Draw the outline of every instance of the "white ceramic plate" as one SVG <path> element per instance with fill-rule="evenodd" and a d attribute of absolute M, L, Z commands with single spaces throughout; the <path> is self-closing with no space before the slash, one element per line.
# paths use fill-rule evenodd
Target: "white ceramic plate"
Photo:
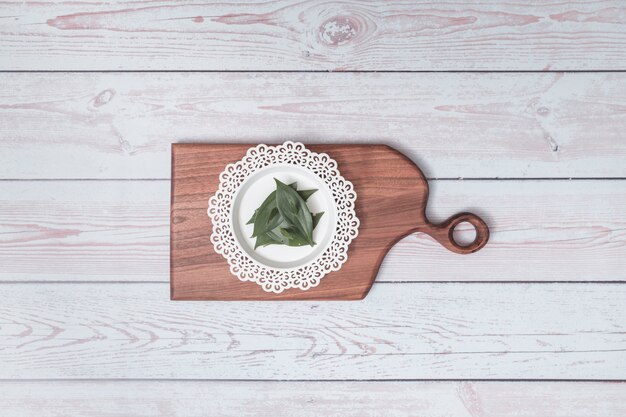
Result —
<path fill-rule="evenodd" d="M 208 211 L 213 227 L 211 238 L 216 252 L 222 254 L 229 264 L 231 272 L 241 280 L 257 282 L 265 291 L 278 293 L 291 288 L 308 289 L 318 285 L 323 277 L 330 272 L 339 270 L 347 260 L 348 246 L 358 234 L 359 221 L 355 212 L 355 203 L 357 196 L 352 183 L 340 174 L 336 162 L 326 154 L 311 152 L 302 143 L 286 142 L 278 146 L 259 145 L 250 149 L 240 161 L 227 165 L 219 177 L 220 183 L 217 192 L 210 198 Z M 324 211 L 323 215 L 313 234 L 315 246 L 291 247 L 283 245 L 272 245 L 254 249 L 253 226 L 245 224 L 268 195 L 275 190 L 274 177 L 285 183 L 297 182 L 298 189 L 319 189 L 306 203 L 313 213 Z"/>
<path fill-rule="evenodd" d="M 235 195 L 232 214 L 233 228 L 237 242 L 248 255 L 260 263 L 271 268 L 284 269 L 298 268 L 311 262 L 329 245 L 336 222 L 336 207 L 328 186 L 318 177 L 308 170 L 293 165 L 277 164 L 257 171 L 245 180 Z M 298 190 L 315 189 L 319 190 L 307 200 L 307 205 L 312 213 L 325 212 L 313 232 L 313 239 L 317 244 L 313 246 L 292 247 L 283 245 L 271 245 L 254 249 L 256 237 L 252 239 L 253 225 L 246 223 L 269 194 L 276 190 L 275 178 L 286 184 L 297 182 Z"/>

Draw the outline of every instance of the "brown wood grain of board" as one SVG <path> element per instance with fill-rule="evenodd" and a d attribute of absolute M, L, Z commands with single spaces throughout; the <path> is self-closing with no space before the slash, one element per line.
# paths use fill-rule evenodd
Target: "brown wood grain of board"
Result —
<path fill-rule="evenodd" d="M 265 284 L 233 280 L 232 268 L 215 248 L 210 235 L 214 229 L 207 215 L 207 202 L 218 190 L 220 175 L 226 166 L 245 157 L 250 145 L 224 144 L 173 144 L 172 149 L 172 174 L 170 232 L 170 272 L 171 296 L 173 300 L 324 300 L 363 299 L 368 292 L 389 249 L 400 239 L 413 232 L 427 233 L 446 249 L 457 254 L 470 254 L 482 249 L 489 239 L 489 228 L 481 218 L 462 209 L 444 221 L 435 224 L 426 219 L 425 212 L 429 193 L 428 184 L 419 168 L 403 154 L 385 145 L 310 145 L 306 148 L 313 152 L 324 153 L 335 161 L 342 175 L 352 183 L 358 196 L 354 208 L 359 221 L 358 236 L 351 243 L 345 256 L 347 260 L 338 271 L 311 282 L 311 288 L 282 288 L 282 281 L 268 278 Z M 456 226 L 463 222 L 469 223 L 477 229 L 474 241 L 461 245 L 452 236 Z"/>

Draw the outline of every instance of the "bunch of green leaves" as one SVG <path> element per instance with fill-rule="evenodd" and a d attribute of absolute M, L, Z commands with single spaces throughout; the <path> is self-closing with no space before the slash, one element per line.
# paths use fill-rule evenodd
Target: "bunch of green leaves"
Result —
<path fill-rule="evenodd" d="M 275 178 L 276 190 L 271 193 L 256 210 L 247 224 L 254 224 L 252 237 L 256 239 L 255 248 L 276 244 L 291 246 L 303 246 L 307 245 L 314 246 L 313 232 L 324 212 L 311 213 L 306 202 L 318 189 L 302 190 L 297 190 L 297 183 L 285 184 Z"/>

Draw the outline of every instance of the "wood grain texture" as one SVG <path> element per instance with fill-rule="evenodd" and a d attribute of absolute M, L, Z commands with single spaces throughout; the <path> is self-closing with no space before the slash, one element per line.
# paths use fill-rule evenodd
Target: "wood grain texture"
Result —
<path fill-rule="evenodd" d="M 169 302 L 169 285 L 158 283 L 119 284 L 0 284 L 0 364 L 0 379 L 97 378 L 240 379 L 297 379 L 301 380 L 388 379 L 625 379 L 626 370 L 626 286 L 618 284 L 376 284 L 364 301 L 304 302 Z"/>
<path fill-rule="evenodd" d="M 113 181 L 109 182 L 93 181 L 1 181 L 0 186 L 0 273 L 4 281 L 65 281 L 140 281 L 169 280 L 169 181 Z"/>
<path fill-rule="evenodd" d="M 251 145 L 213 144 L 173 144 L 172 149 L 172 162 L 170 234 L 170 265 L 171 299 L 179 300 L 357 300 L 365 297 L 376 277 L 382 261 L 391 247 L 402 238 L 413 232 L 427 233 L 446 249 L 458 254 L 470 254 L 484 247 L 489 237 L 489 228 L 481 218 L 471 213 L 457 213 L 440 224 L 430 223 L 425 214 L 429 191 L 427 182 L 419 168 L 402 154 L 386 145 L 308 145 L 309 151 L 328 154 L 337 164 L 343 177 L 352 183 L 358 196 L 355 209 L 360 224 L 357 238 L 350 244 L 347 261 L 340 269 L 323 278 L 318 285 L 305 291 L 298 289 L 283 290 L 279 283 L 275 283 L 275 289 L 283 292 L 268 292 L 256 282 L 243 282 L 234 278 L 229 265 L 222 255 L 216 252 L 210 238 L 213 228 L 207 213 L 207 201 L 218 192 L 220 176 L 227 166 L 243 159 Z M 463 246 L 454 240 L 453 232 L 461 222 L 471 223 L 476 229 L 476 238 Z"/>
<path fill-rule="evenodd" d="M 0 416 L 5 417 L 53 416 L 336 415 L 427 415 L 437 417 L 614 417 L 626 415 L 624 383 L 588 382 L 420 382 L 401 379 L 513 378 L 518 379 L 626 379 L 626 290 L 624 284 L 594 283 L 411 283 L 407 281 L 626 281 L 626 220 L 626 73 L 566 73 L 570 71 L 626 71 L 626 5 L 616 0 L 518 3 L 486 2 L 321 2 L 281 0 L 194 4 L 160 0 L 56 1 L 21 2 L 10 0 L 0 4 L 0 71 L 296 70 L 292 73 L 0 73 L 0 244 Z M 290 303 L 173 303 L 168 301 L 170 142 L 279 143 L 285 139 L 314 143 L 386 143 L 404 152 L 432 178 L 597 178 L 603 181 L 432 181 L 428 215 L 439 223 L 463 207 L 477 211 L 492 227 L 491 245 L 471 257 L 455 256 L 424 234 L 409 235 L 390 250 L 368 299 L 360 302 Z M 354 73 L 358 71 L 534 71 L 538 73 Z M 57 181 L 53 179 L 118 179 L 126 181 Z M 273 381 L 279 379 L 328 380 L 315 382 Z M 336 71 L 333 75 L 298 71 Z"/>
<path fill-rule="evenodd" d="M 387 255 L 376 280 L 387 282 L 412 281 L 626 281 L 626 259 L 623 254 L 626 243 L 626 180 L 532 181 L 492 181 L 430 181 L 430 195 L 427 215 L 435 222 L 441 222 L 464 208 L 479 213 L 492 228 L 489 246 L 470 256 L 459 256 L 449 252 L 427 235 L 413 234 L 398 242 Z M 0 281 L 169 281 L 169 181 L 1 181 L 0 186 Z"/>
<path fill-rule="evenodd" d="M 577 74 L 459 74 L 328 74 L 160 73 L 143 74 L 99 73 L 65 74 L 61 73 L 27 74 L 0 74 L 3 89 L 0 93 L 0 178 L 26 179 L 37 178 L 170 178 L 170 142 L 196 142 L 281 143 L 285 140 L 297 140 L 306 143 L 385 143 L 399 150 L 415 161 L 429 178 L 626 177 L 626 110 L 626 73 Z"/>
<path fill-rule="evenodd" d="M 48 0 L 34 3 L 4 2 L 0 24 L 0 56 L 4 56 L 0 69 L 7 70 L 327 70 L 336 71 L 361 70 L 421 70 L 434 71 L 459 70 L 625 70 L 626 66 L 626 7 L 619 0 L 563 2 L 554 0 L 527 4 L 495 1 L 461 3 L 450 0 L 433 3 L 406 1 L 380 2 L 361 2 L 353 0 L 329 3 L 310 1 L 261 1 L 188 4 L 172 1 L 113 1 L 102 3 L 72 1 L 56 2 Z"/>
<path fill-rule="evenodd" d="M 130 417 L 205 417 L 209 415 L 230 416 L 315 417 L 319 416 L 334 417 L 390 416 L 405 417 L 420 415 L 436 417 L 623 417 L 626 413 L 626 383 L 586 382 L 384 382 L 327 382 L 167 381 L 84 381 L 24 381 L 0 382 L 3 398 L 0 402 L 0 414 L 4 417 Z"/>

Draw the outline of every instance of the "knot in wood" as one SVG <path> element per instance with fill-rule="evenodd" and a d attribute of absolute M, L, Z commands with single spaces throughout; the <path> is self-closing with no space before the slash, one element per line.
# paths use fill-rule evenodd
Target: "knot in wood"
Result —
<path fill-rule="evenodd" d="M 362 25 L 357 18 L 346 16 L 335 16 L 325 21 L 320 28 L 320 37 L 322 41 L 328 45 L 335 46 L 345 45 L 357 36 L 362 29 Z"/>
<path fill-rule="evenodd" d="M 107 89 L 98 94 L 93 100 L 93 106 L 97 108 L 102 106 L 108 103 L 112 100 L 116 93 L 114 89 Z"/>

